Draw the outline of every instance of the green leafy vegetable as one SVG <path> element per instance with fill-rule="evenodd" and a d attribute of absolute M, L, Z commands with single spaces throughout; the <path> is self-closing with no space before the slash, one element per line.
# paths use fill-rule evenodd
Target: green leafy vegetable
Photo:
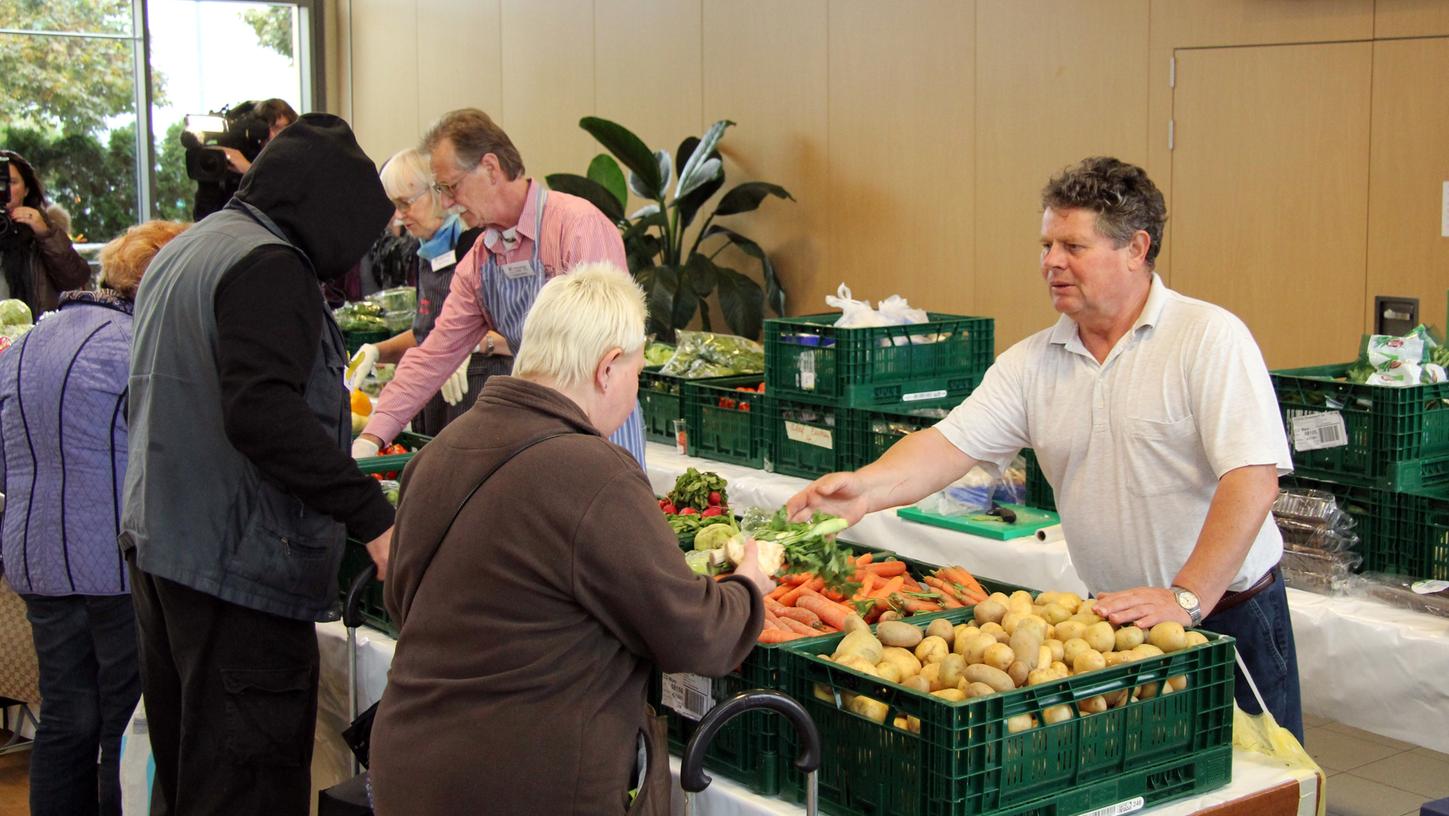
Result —
<path fill-rule="evenodd" d="M 785 573 L 810 572 L 822 579 L 827 587 L 848 595 L 858 587 L 853 581 L 854 569 L 848 548 L 838 545 L 835 536 L 849 526 L 845 520 L 831 515 L 816 513 L 809 522 L 788 522 L 785 509 L 781 508 L 761 524 L 757 518 L 754 526 L 742 525 L 758 540 L 776 542 L 785 548 Z"/>
<path fill-rule="evenodd" d="M 713 505 L 728 507 L 725 479 L 712 472 L 701 472 L 692 467 L 678 477 L 674 486 L 667 498 L 680 510 L 690 506 L 702 512 Z M 711 493 L 718 493 L 717 501 L 711 502 Z"/>

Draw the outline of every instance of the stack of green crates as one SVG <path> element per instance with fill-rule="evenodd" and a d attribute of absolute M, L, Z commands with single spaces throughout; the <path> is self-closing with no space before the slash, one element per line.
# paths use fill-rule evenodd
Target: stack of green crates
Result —
<path fill-rule="evenodd" d="M 1294 475 L 1282 485 L 1325 490 L 1337 496 L 1339 504 L 1357 518 L 1363 570 L 1399 574 L 1417 578 L 1449 578 L 1449 382 L 1400 388 L 1350 383 L 1344 379 L 1350 363 L 1275 371 L 1271 374 L 1285 428 L 1293 451 Z M 1324 414 L 1343 421 L 1341 436 L 1336 426 L 1320 432 L 1322 440 L 1340 443 L 1319 449 L 1299 450 L 1294 441 L 1294 424 Z"/>
<path fill-rule="evenodd" d="M 850 409 L 847 414 L 848 430 L 845 438 L 846 450 L 842 463 L 845 469 L 859 469 L 877 460 L 893 445 L 908 434 L 934 426 L 954 408 L 957 402 L 937 402 L 919 405 L 907 404 L 893 407 Z"/>
<path fill-rule="evenodd" d="M 766 440 L 767 414 L 764 394 L 758 390 L 763 382 L 762 373 L 713 379 L 684 381 L 682 389 L 683 410 L 687 431 L 687 451 L 690 455 L 762 469 L 766 459 Z"/>

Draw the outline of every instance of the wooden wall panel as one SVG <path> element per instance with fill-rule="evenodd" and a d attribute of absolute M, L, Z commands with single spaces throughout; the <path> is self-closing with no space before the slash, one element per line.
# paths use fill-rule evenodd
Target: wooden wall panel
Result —
<path fill-rule="evenodd" d="M 502 105 L 502 31 L 500 26 L 501 12 L 499 0 L 418 0 L 418 66 L 419 72 L 417 138 L 443 113 L 463 107 L 477 107 L 495 117 L 499 116 Z"/>
<path fill-rule="evenodd" d="M 379 165 L 398 148 L 416 141 L 417 102 L 420 79 L 418 71 L 416 0 L 353 0 L 350 48 L 353 87 L 351 121 L 363 150 Z"/>
<path fill-rule="evenodd" d="M 1151 0 L 1151 37 L 1154 44 L 1160 43 L 1174 48 L 1340 41 L 1367 39 L 1374 36 L 1374 0 L 1208 0 Z"/>
<path fill-rule="evenodd" d="M 1370 178 L 1367 287 L 1364 326 L 1372 328 L 1374 294 L 1418 296 L 1421 320 L 1445 330 L 1446 291 L 1449 287 L 1449 237 L 1442 237 L 1440 215 L 1444 184 L 1449 181 L 1449 142 L 1444 135 L 1449 129 L 1449 97 L 1444 92 L 1444 77 L 1449 76 L 1449 39 L 1439 38 L 1375 43 L 1373 70 L 1373 118 Z"/>
<path fill-rule="evenodd" d="M 1376 0 L 1374 10 L 1375 21 L 1374 36 L 1379 38 L 1396 37 L 1449 36 L 1449 3 L 1442 0 Z"/>
<path fill-rule="evenodd" d="M 562 170 L 578 172 L 594 153 L 595 141 L 577 126 L 579 118 L 594 113 L 594 0 L 503 0 L 501 10 L 502 106 L 498 120 L 520 150 L 529 175 L 538 178 Z"/>
<path fill-rule="evenodd" d="M 1146 161 L 1147 0 L 1072 3 L 983 0 L 978 4 L 977 43 L 975 302 L 978 313 L 995 317 L 998 351 L 1053 322 L 1056 318 L 1039 272 L 1040 190 L 1055 171 L 1088 155 L 1109 154 L 1137 164 Z"/>
<path fill-rule="evenodd" d="M 1219 304 L 1241 317 L 1257 337 L 1271 367 L 1314 364 L 1351 357 L 1357 345 L 1364 315 L 1370 86 L 1372 46 L 1365 43 L 1179 51 L 1174 107 L 1177 126 L 1170 215 L 1175 223 L 1172 280 L 1177 291 Z"/>
<path fill-rule="evenodd" d="M 825 0 L 780 3 L 769 0 L 704 0 L 703 107 L 705 122 L 726 118 L 739 123 L 728 131 L 721 145 L 729 181 L 726 188 L 745 180 L 764 180 L 784 186 L 797 201 L 768 200 L 757 212 L 726 218 L 727 224 L 757 241 L 771 254 L 790 299 L 789 310 L 795 314 L 824 311 L 823 295 L 839 285 L 827 254 L 829 191 L 827 168 L 827 8 Z M 720 256 L 720 261 L 753 275 L 753 262 L 732 250 Z M 867 157 L 861 165 L 873 166 L 878 157 Z"/>
<path fill-rule="evenodd" d="M 974 3 L 951 0 L 901 0 L 884 16 L 874 0 L 832 0 L 829 10 L 828 246 L 830 261 L 827 283 L 847 281 L 856 297 L 875 301 L 894 293 L 933 310 L 975 314 L 972 260 L 973 240 Z M 802 305 L 812 310 L 825 304 L 818 300 Z"/>

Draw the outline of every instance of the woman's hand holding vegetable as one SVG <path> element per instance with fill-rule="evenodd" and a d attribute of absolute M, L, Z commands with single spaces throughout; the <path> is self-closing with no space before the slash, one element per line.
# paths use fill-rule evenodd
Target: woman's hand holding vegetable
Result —
<path fill-rule="evenodd" d="M 754 539 L 746 537 L 744 544 L 744 554 L 740 564 L 736 568 L 733 574 L 745 578 L 755 585 L 762 595 L 768 594 L 776 588 L 776 582 L 759 568 L 758 545 Z"/>

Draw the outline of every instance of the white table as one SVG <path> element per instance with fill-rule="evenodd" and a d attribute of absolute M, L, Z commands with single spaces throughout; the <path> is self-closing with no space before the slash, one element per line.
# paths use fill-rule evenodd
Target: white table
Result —
<path fill-rule="evenodd" d="M 1313 816 L 1319 792 L 1315 775 L 1287 768 L 1263 757 L 1235 750 L 1232 781 L 1227 787 L 1139 813 L 1153 816 L 1183 816 L 1228 803 L 1241 804 L 1243 810 L 1214 811 L 1215 816 L 1236 814 Z M 349 752 L 338 735 L 348 722 L 346 631 L 339 621 L 317 625 L 321 666 L 318 724 L 313 766 L 313 784 L 318 790 L 350 778 Z M 732 781 L 713 773 L 714 782 L 693 800 L 695 816 L 799 816 L 804 809 L 781 799 L 760 796 Z M 365 627 L 358 630 L 359 708 L 366 708 L 381 696 L 397 641 L 384 633 Z M 679 758 L 671 756 L 671 769 L 676 780 L 673 813 L 684 813 L 683 793 L 678 787 Z M 1271 795 L 1280 805 L 1270 810 L 1260 803 Z M 1284 809 L 1281 802 L 1297 801 L 1297 808 Z"/>
<path fill-rule="evenodd" d="M 1449 752 L 1449 640 L 1449 620 L 1393 607 L 1376 601 L 1328 597 L 1291 589 L 1287 592 L 1294 630 L 1305 712 L 1442 752 Z M 930 563 L 963 565 L 974 573 L 1010 583 L 1040 589 L 1083 592 L 1087 589 L 1073 567 L 1064 542 L 1042 543 L 1030 537 L 1005 542 L 908 522 L 889 511 L 870 514 L 842 537 L 866 547 L 892 550 L 902 555 Z M 688 466 L 715 472 L 728 479 L 730 503 L 737 512 L 751 506 L 778 507 L 807 484 L 806 480 L 678 454 L 673 447 L 650 442 L 646 452 L 649 476 L 656 493 L 664 495 Z"/>

